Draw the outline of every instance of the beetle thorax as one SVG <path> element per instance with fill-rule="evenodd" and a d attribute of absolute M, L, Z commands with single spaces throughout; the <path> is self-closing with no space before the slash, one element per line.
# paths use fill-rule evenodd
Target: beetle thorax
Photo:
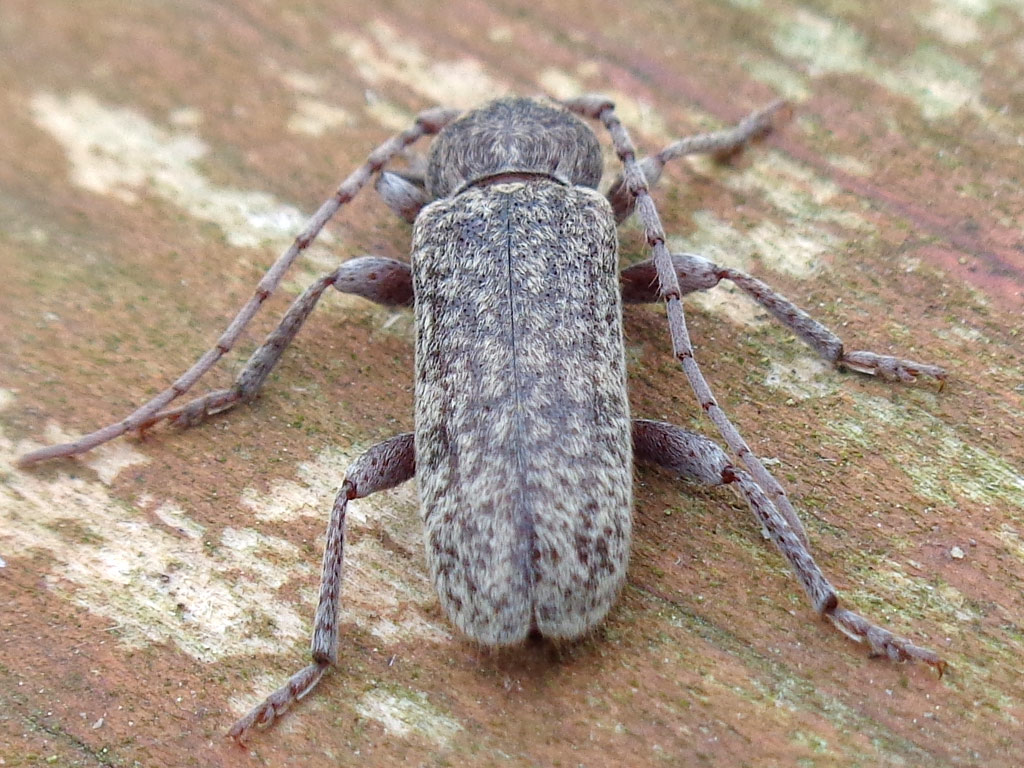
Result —
<path fill-rule="evenodd" d="M 600 147 L 594 134 L 582 121 L 562 108 L 523 98 L 503 98 L 473 111 L 446 127 L 435 139 L 430 150 L 426 183 L 428 192 L 434 198 L 450 196 L 492 177 L 510 174 L 535 174 L 547 176 L 565 184 L 595 188 L 600 180 L 602 169 Z"/>

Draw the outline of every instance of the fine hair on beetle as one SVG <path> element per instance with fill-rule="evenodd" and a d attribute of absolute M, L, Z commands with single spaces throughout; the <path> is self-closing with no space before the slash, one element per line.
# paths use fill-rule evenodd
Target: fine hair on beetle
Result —
<path fill-rule="evenodd" d="M 20 459 L 22 465 L 83 452 L 119 436 L 166 420 L 185 427 L 253 399 L 328 287 L 391 307 L 413 306 L 416 320 L 414 430 L 373 445 L 349 466 L 330 512 L 309 662 L 228 731 L 240 743 L 257 727 L 267 726 L 312 689 L 339 657 L 339 616 L 348 502 L 417 478 L 429 572 L 447 618 L 465 634 L 485 647 L 515 646 L 535 636 L 550 639 L 555 648 L 591 633 L 612 609 L 626 579 L 632 531 L 632 480 L 634 460 L 660 465 L 687 482 L 707 487 L 730 486 L 745 500 L 765 535 L 786 559 L 817 613 L 849 637 L 892 661 L 921 661 L 943 673 L 945 660 L 846 608 L 812 557 L 804 529 L 786 493 L 719 406 L 695 359 L 681 297 L 728 280 L 834 367 L 909 383 L 924 375 L 943 383 L 947 372 L 936 366 L 860 350 L 848 352 L 839 337 L 762 281 L 688 253 L 671 253 L 650 191 L 668 161 L 697 152 L 725 158 L 769 133 L 785 116 L 787 105 L 776 101 L 727 129 L 682 138 L 641 160 L 609 100 L 597 95 L 557 102 L 505 97 L 464 114 L 436 108 L 419 114 L 411 127 L 384 142 L 339 186 L 262 278 L 256 291 L 212 347 L 166 390 L 124 419 L 72 442 L 33 451 Z M 372 180 L 385 204 L 413 226 L 410 263 L 372 256 L 355 257 L 313 282 L 294 302 L 231 385 L 172 407 L 228 351 L 292 264 L 334 214 Z M 700 406 L 735 460 L 712 439 L 669 423 L 634 417 L 628 401 L 622 305 L 664 303 L 672 350 Z M 637 214 L 652 258 L 619 271 L 616 224 Z M 604 194 L 598 192 L 603 163 L 597 136 L 580 117 L 602 123 L 624 170 Z M 386 171 L 387 164 L 423 136 L 434 136 L 424 170 Z"/>

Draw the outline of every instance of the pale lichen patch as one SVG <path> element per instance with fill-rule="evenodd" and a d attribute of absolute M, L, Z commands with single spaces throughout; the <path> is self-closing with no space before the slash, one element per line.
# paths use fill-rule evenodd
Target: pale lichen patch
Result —
<path fill-rule="evenodd" d="M 298 463 L 296 480 L 275 481 L 266 493 L 247 487 L 242 493 L 240 503 L 252 510 L 256 519 L 263 521 L 293 521 L 303 516 L 326 517 L 345 477 L 346 470 L 362 452 L 363 448 L 352 447 L 345 449 L 332 446 L 322 449 L 312 460 Z M 398 510 L 415 513 L 415 486 L 410 483 L 395 489 L 351 502 L 347 516 L 349 524 L 357 526 L 375 524 L 393 515 Z"/>
<path fill-rule="evenodd" d="M 982 78 L 976 70 L 963 64 L 936 46 L 921 46 L 903 61 L 895 71 L 882 73 L 881 82 L 891 90 L 902 93 L 916 103 L 927 120 L 949 116 L 978 99 Z"/>
<path fill-rule="evenodd" d="M 427 611 L 436 604 L 436 596 L 426 567 L 421 535 L 421 547 L 411 550 L 400 546 L 400 553 L 396 553 L 395 546 L 368 529 L 346 549 L 342 615 L 344 621 L 352 621 L 385 641 L 443 642 L 451 637 L 448 626 L 443 620 L 439 623 L 427 618 Z"/>
<path fill-rule="evenodd" d="M 727 319 L 736 325 L 754 328 L 767 323 L 767 317 L 745 293 L 730 283 L 724 282 L 709 290 L 688 294 L 684 301 L 688 304 L 692 304 L 704 311 Z"/>
<path fill-rule="evenodd" d="M 742 233 L 708 211 L 698 211 L 692 217 L 698 228 L 689 236 L 669 236 L 668 243 L 670 251 L 696 253 L 720 265 L 749 273 L 755 262 L 777 272 L 804 279 L 812 277 L 823 268 L 822 256 L 842 245 L 838 239 L 814 226 L 797 223 L 785 229 L 767 220 Z M 725 317 L 738 325 L 753 327 L 763 325 L 769 318 L 767 312 L 745 293 L 726 279 L 713 288 L 688 294 L 685 300 L 705 310 Z"/>
<path fill-rule="evenodd" d="M 600 77 L 601 73 L 601 64 L 598 60 L 592 59 L 582 59 L 576 66 L 575 70 L 579 76 L 589 80 Z"/>
<path fill-rule="evenodd" d="M 183 128 L 193 129 L 199 126 L 202 122 L 203 117 L 201 111 L 192 107 L 181 107 L 171 111 L 168 116 L 169 122 L 176 127 Z"/>
<path fill-rule="evenodd" d="M 804 62 L 811 76 L 816 77 L 832 73 L 862 75 L 913 101 L 926 119 L 946 117 L 969 105 L 978 114 L 990 115 L 991 111 L 981 106 L 979 96 L 981 77 L 978 72 L 935 46 L 922 46 L 900 59 L 884 63 L 871 55 L 867 38 L 850 23 L 831 18 L 800 8 L 792 15 L 780 14 L 775 20 L 776 30 L 772 40 L 776 50 L 783 55 Z"/>
<path fill-rule="evenodd" d="M 385 618 L 378 618 L 370 628 L 372 634 L 387 643 L 398 643 L 413 637 L 422 638 L 427 638 L 435 642 L 446 642 L 452 640 L 452 634 L 446 631 L 439 625 L 427 621 L 417 614 L 409 612 L 396 622 Z"/>
<path fill-rule="evenodd" d="M 670 130 L 664 117 L 647 101 L 613 89 L 602 88 L 599 90 L 613 100 L 619 117 L 632 133 L 637 133 L 652 141 L 664 143 L 679 137 Z M 537 82 L 548 94 L 557 99 L 566 99 L 579 96 L 593 90 L 577 76 L 556 68 L 547 68 L 538 75 Z M 579 73 L 582 77 L 588 72 L 594 72 L 590 77 L 595 77 L 599 74 L 591 68 L 585 68 Z"/>
<path fill-rule="evenodd" d="M 495 43 L 506 44 L 512 42 L 515 37 L 511 28 L 505 25 L 497 25 L 488 29 L 487 36 L 490 41 Z"/>
<path fill-rule="evenodd" d="M 426 611 L 436 600 L 425 562 L 423 537 L 414 482 L 394 489 L 351 501 L 346 514 L 348 537 L 345 553 L 342 613 L 345 621 L 352 621 L 386 641 L 420 638 L 430 641 L 441 641 L 450 637 L 446 625 L 425 619 Z M 361 446 L 343 450 L 332 447 L 321 450 L 313 460 L 298 464 L 296 480 L 276 481 L 266 493 L 248 487 L 243 491 L 240 503 L 251 510 L 256 520 L 287 522 L 308 515 L 326 521 L 347 469 L 362 452 Z M 318 539 L 318 549 L 324 543 Z"/>
<path fill-rule="evenodd" d="M 783 225 L 767 221 L 759 224 L 746 233 L 747 238 L 762 263 L 772 270 L 801 279 L 807 279 L 817 274 L 823 267 L 822 257 L 838 248 L 841 243 L 837 238 L 814 227 L 805 227 L 797 224 Z"/>
<path fill-rule="evenodd" d="M 247 569 L 251 575 L 257 577 L 261 584 L 276 590 L 295 576 L 305 576 L 316 572 L 315 563 L 305 563 L 303 553 L 292 543 L 280 538 L 266 535 L 250 528 L 238 529 L 229 527 L 223 530 L 220 537 L 220 544 L 226 552 L 232 553 L 228 559 L 247 564 Z M 280 563 L 300 564 L 294 567 L 284 568 L 280 567 Z"/>
<path fill-rule="evenodd" d="M 773 40 L 774 47 L 780 54 L 804 61 L 809 74 L 814 77 L 830 73 L 859 72 L 866 68 L 867 41 L 861 33 L 849 25 L 804 9 L 799 9 L 785 19 L 779 18 Z"/>
<path fill-rule="evenodd" d="M 813 92 L 807 77 L 798 72 L 791 67 L 772 59 L 764 57 L 748 57 L 742 61 L 744 69 L 751 77 L 758 81 L 770 86 L 781 96 L 793 102 L 802 102 L 809 98 Z"/>
<path fill-rule="evenodd" d="M 577 96 L 584 92 L 585 86 L 579 78 L 563 70 L 549 67 L 542 71 L 537 77 L 538 84 L 554 97 L 564 99 Z"/>
<path fill-rule="evenodd" d="M 365 110 L 368 115 L 381 126 L 389 130 L 397 132 L 407 129 L 414 122 L 414 114 L 409 110 L 403 108 L 371 91 L 367 91 L 366 105 Z"/>
<path fill-rule="evenodd" d="M 356 710 L 361 716 L 378 722 L 392 735 L 404 738 L 416 736 L 443 747 L 463 729 L 459 722 L 430 703 L 425 693 L 397 687 L 376 687 L 364 694 L 356 705 Z"/>
<path fill-rule="evenodd" d="M 909 409 L 880 397 L 853 393 L 853 397 L 857 403 L 858 421 L 837 419 L 829 424 L 831 430 L 866 448 L 881 451 L 913 481 L 915 492 L 935 502 L 951 505 L 963 500 L 986 504 L 1007 503 L 1024 508 L 1024 475 L 1003 459 L 962 440 L 951 427 L 921 409 Z M 894 433 L 902 438 L 897 441 L 887 438 Z"/>
<path fill-rule="evenodd" d="M 742 171 L 726 174 L 721 177 L 723 185 L 735 191 L 759 193 L 780 212 L 793 220 L 808 222 L 834 223 L 849 229 L 861 231 L 873 231 L 874 227 L 858 213 L 842 209 L 837 203 L 836 198 L 841 195 L 841 189 L 835 182 L 777 152 L 759 152 L 754 160 Z"/>
<path fill-rule="evenodd" d="M 311 95 L 315 95 L 323 92 L 327 86 L 325 78 L 299 70 L 291 69 L 277 71 L 280 80 L 291 89 L 301 94 Z"/>
<path fill-rule="evenodd" d="M 178 507 L 143 497 L 139 508 L 112 496 L 104 483 L 86 475 L 48 474 L 12 470 L 13 458 L 26 450 L 0 434 L 0 465 L 7 478 L 0 490 L 0 545 L 5 553 L 46 552 L 52 566 L 42 577 L 50 588 L 76 605 L 110 620 L 122 642 L 138 648 L 154 643 L 171 643 L 190 656 L 206 663 L 227 656 L 279 651 L 307 634 L 306 625 L 289 604 L 278 599 L 267 583 L 278 584 L 310 570 L 293 545 L 273 537 L 227 531 L 218 536 L 190 518 Z"/>
<path fill-rule="evenodd" d="M 509 87 L 487 74 L 479 61 L 469 58 L 447 60 L 430 58 L 418 43 L 402 36 L 391 27 L 381 22 L 374 22 L 367 26 L 369 37 L 354 35 L 348 32 L 337 32 L 332 38 L 332 44 L 348 56 L 353 67 L 368 84 L 375 85 L 388 81 L 398 83 L 439 105 L 460 108 L 469 108 L 508 92 Z"/>
<path fill-rule="evenodd" d="M 317 137 L 331 130 L 344 126 L 350 126 L 355 122 L 349 111 L 316 99 L 305 97 L 299 99 L 296 106 L 296 112 L 289 117 L 287 123 L 287 129 L 293 133 Z"/>
<path fill-rule="evenodd" d="M 195 540 L 200 540 L 205 532 L 205 527 L 191 520 L 181 508 L 171 502 L 167 502 L 154 506 L 154 499 L 148 494 L 143 494 L 136 502 L 137 507 L 141 509 L 152 508 L 152 515 L 170 529 L 175 531 L 186 537 Z"/>
<path fill-rule="evenodd" d="M 1022 563 L 1024 563 L 1024 537 L 1015 529 L 1009 524 L 1003 523 L 995 535 L 1006 547 L 1011 554 Z"/>
<path fill-rule="evenodd" d="M 672 249 L 697 253 L 717 263 L 748 271 L 751 265 L 757 262 L 774 271 L 802 279 L 811 278 L 823 268 L 822 256 L 844 244 L 839 239 L 818 227 L 797 222 L 784 228 L 774 222 L 764 221 L 742 232 L 708 211 L 698 211 L 692 216 L 697 228 L 692 235 L 675 239 L 684 247 Z"/>
<path fill-rule="evenodd" d="M 261 521 L 293 521 L 303 516 L 310 516 L 326 518 L 335 496 L 343 481 L 346 468 L 354 457 L 350 453 L 332 449 L 324 449 L 312 462 L 303 462 L 298 465 L 298 480 L 281 480 L 273 482 L 268 491 L 264 492 L 251 487 L 244 489 L 240 498 L 240 504 L 252 510 L 255 519 Z"/>
<path fill-rule="evenodd" d="M 129 204 L 135 203 L 140 193 L 151 194 L 180 208 L 195 218 L 213 223 L 220 228 L 231 245 L 239 247 L 255 247 L 268 242 L 290 241 L 306 219 L 296 208 L 281 203 L 268 193 L 216 186 L 200 173 L 196 164 L 207 152 L 207 146 L 195 135 L 175 132 L 154 124 L 141 114 L 128 108 L 107 106 L 87 93 L 80 92 L 67 96 L 39 92 L 30 101 L 36 124 L 48 132 L 64 147 L 72 166 L 71 174 L 74 184 L 97 194 L 110 195 Z"/>
<path fill-rule="evenodd" d="M 888 557 L 872 559 L 870 566 L 862 569 L 858 574 L 859 586 L 845 590 L 852 603 L 872 607 L 871 612 L 876 615 L 883 606 L 884 594 L 898 596 L 900 604 L 908 606 L 907 611 L 929 614 L 931 622 L 936 622 L 946 636 L 954 636 L 963 632 L 963 624 L 982 618 L 962 592 L 949 584 L 935 586 L 926 579 L 908 576 L 902 564 Z M 892 620 L 899 618 L 904 612 L 892 611 Z"/>
<path fill-rule="evenodd" d="M 857 177 L 870 178 L 876 171 L 867 163 L 863 159 L 847 155 L 830 154 L 827 159 L 832 165 L 846 173 Z"/>
<path fill-rule="evenodd" d="M 1005 3 L 1012 6 L 1016 4 L 1012 2 L 1007 3 L 1007 0 L 940 0 L 945 4 L 965 14 L 973 16 L 981 16 L 988 13 L 993 10 L 996 5 Z"/>
<path fill-rule="evenodd" d="M 978 24 L 970 14 L 945 4 L 940 5 L 936 4 L 922 22 L 923 26 L 939 35 L 948 43 L 955 45 L 966 45 L 977 41 L 981 34 Z"/>
<path fill-rule="evenodd" d="M 809 355 L 805 355 L 786 362 L 772 361 L 770 370 L 765 379 L 765 383 L 769 388 L 782 390 L 796 400 L 805 400 L 827 396 L 839 389 L 838 377 L 834 368 L 820 358 Z"/>
<path fill-rule="evenodd" d="M 936 333 L 941 338 L 945 338 L 956 337 L 974 344 L 988 345 L 992 343 L 991 339 L 982 332 L 979 329 L 961 324 L 955 324 Z"/>

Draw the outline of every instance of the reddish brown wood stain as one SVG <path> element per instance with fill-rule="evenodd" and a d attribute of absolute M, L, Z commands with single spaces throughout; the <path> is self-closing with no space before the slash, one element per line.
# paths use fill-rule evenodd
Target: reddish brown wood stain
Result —
<path fill-rule="evenodd" d="M 941 682 L 929 670 L 880 663 L 815 619 L 779 557 L 763 542 L 743 503 L 724 492 L 695 491 L 654 470 L 637 471 L 635 543 L 628 588 L 601 632 L 571 649 L 534 646 L 491 655 L 458 638 L 427 638 L 412 625 L 386 637 L 372 632 L 394 618 L 447 627 L 438 607 L 413 589 L 423 562 L 405 531 L 416 526 L 409 509 L 353 528 L 352 548 L 385 553 L 397 579 L 373 560 L 352 560 L 352 581 L 380 591 L 347 596 L 355 611 L 343 624 L 342 663 L 312 698 L 251 746 L 268 765 L 817 765 L 1020 765 L 1024 760 L 1016 732 L 1024 716 L 1020 619 L 1024 612 L 1024 456 L 1021 297 L 1024 290 L 1019 93 L 1021 14 L 1002 2 L 971 20 L 978 37 L 957 47 L 936 33 L 930 14 L 962 4 L 863 2 L 829 18 L 821 5 L 764 3 L 540 3 L 360 4 L 53 4 L 6 0 L 0 6 L 0 298 L 0 445 L 5 457 L 52 421 L 81 432 L 120 417 L 187 367 L 247 297 L 277 248 L 231 247 L 220 224 L 188 214 L 164 184 L 140 181 L 132 203 L 76 185 L 67 148 L 33 118 L 34 97 L 84 93 L 105 109 L 126 108 L 170 134 L 195 133 L 209 149 L 192 166 L 211 187 L 263 192 L 310 212 L 386 133 L 380 101 L 411 115 L 444 82 L 458 104 L 460 75 L 531 95 L 556 76 L 648 104 L 674 135 L 736 118 L 780 93 L 768 71 L 785 72 L 808 89 L 791 125 L 726 168 L 680 163 L 655 192 L 670 234 L 695 235 L 702 212 L 743 236 L 762 222 L 790 222 L 761 187 L 739 193 L 726 184 L 760 158 L 781 157 L 839 186 L 822 207 L 865 220 L 858 231 L 800 210 L 791 226 L 839 241 L 814 275 L 801 279 L 754 261 L 750 268 L 860 346 L 946 364 L 952 375 L 943 393 L 828 373 L 814 379 L 821 393 L 808 398 L 765 383 L 775 360 L 784 374 L 803 365 L 803 349 L 773 328 L 740 326 L 711 311 L 691 312 L 696 353 L 721 402 L 756 450 L 781 462 L 775 469 L 807 521 L 813 548 L 837 587 L 863 612 L 946 654 L 953 668 Z M 131 644 L 132 630 L 91 605 L 72 565 L 133 551 L 131 537 L 91 528 L 83 511 L 95 493 L 127 523 L 178 535 L 153 517 L 153 506 L 169 501 L 204 529 L 199 556 L 139 571 L 152 581 L 200 579 L 225 548 L 225 532 L 251 530 L 287 543 L 316 571 L 326 509 L 263 522 L 239 498 L 295 481 L 328 443 L 349 450 L 411 427 L 412 350 L 409 321 L 335 298 L 311 322 L 256 404 L 184 434 L 158 427 L 133 447 L 150 461 L 124 470 L 108 486 L 82 461 L 59 462 L 24 474 L 5 465 L 0 480 L 0 753 L 5 765 L 252 765 L 254 758 L 222 738 L 233 719 L 303 661 L 304 639 L 263 654 L 227 652 L 204 662 L 169 640 Z M 926 119 L 912 98 L 863 71 L 810 74 L 806 63 L 780 53 L 774 37 L 810 13 L 858 31 L 870 60 L 890 69 L 925 49 L 981 75 L 972 103 L 943 117 Z M 668 349 L 663 312 L 640 308 L 627 311 L 633 413 L 694 426 L 703 422 Z M 369 193 L 342 211 L 330 250 L 292 277 L 289 290 L 338 261 L 365 253 L 402 258 L 410 232 Z M 288 120 L 307 98 L 344 111 L 351 119 L 316 136 L 288 131 Z M 443 738 L 414 722 L 404 731 L 366 706 L 389 696 L 426 722 L 458 724 Z M 294 572 L 272 594 L 309 620 L 316 577 Z M 369 79 L 336 38 L 363 42 L 387 73 Z M 286 290 L 272 298 L 247 340 L 250 350 L 290 299 Z M 195 631 L 199 602 L 169 619 L 184 637 Z M 243 589 L 255 572 L 234 567 L 214 580 Z M 632 131 L 646 150 L 662 141 L 653 121 Z M 777 184 L 812 197 L 817 184 L 780 175 Z M 641 237 L 624 230 L 623 257 L 639 259 Z M 279 552 L 254 565 L 286 569 L 295 563 Z M 145 585 L 109 585 L 110 603 Z M 208 384 L 222 387 L 239 367 L 233 361 Z M 860 159 L 869 173 L 853 173 L 836 158 Z M 274 639 L 276 628 L 252 624 L 245 632 Z M 57 522 L 43 531 L 32 518 L 43 510 Z M 429 56 L 445 65 L 424 74 Z"/>

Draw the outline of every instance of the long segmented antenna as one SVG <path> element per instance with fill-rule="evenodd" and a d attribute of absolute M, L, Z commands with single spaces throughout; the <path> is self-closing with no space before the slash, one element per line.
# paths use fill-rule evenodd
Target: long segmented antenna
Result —
<path fill-rule="evenodd" d="M 673 142 L 655 154 L 642 158 L 638 162 L 649 187 L 653 187 L 659 180 L 665 166 L 669 161 L 689 154 L 709 154 L 722 160 L 739 152 L 752 141 L 771 132 L 775 124 L 785 120 L 791 111 L 785 100 L 778 100 L 749 115 L 736 125 L 726 129 L 689 136 Z M 612 184 L 607 193 L 618 223 L 624 221 L 634 210 L 636 198 L 631 194 L 621 174 Z"/>
<path fill-rule="evenodd" d="M 185 393 L 226 353 L 231 349 L 265 300 L 272 294 L 293 262 L 315 239 L 324 226 L 342 206 L 352 200 L 375 173 L 379 172 L 394 156 L 424 136 L 436 134 L 461 114 L 458 110 L 436 108 L 422 111 L 416 118 L 412 127 L 392 137 L 373 150 L 362 165 L 349 175 L 338 187 L 333 196 L 323 203 L 291 245 L 265 273 L 254 293 L 213 346 L 168 388 L 122 420 L 70 442 L 42 448 L 25 454 L 18 459 L 18 464 L 23 467 L 40 461 L 82 453 L 133 430 L 141 428 L 152 421 L 152 417 L 171 402 Z"/>
<path fill-rule="evenodd" d="M 916 646 L 857 614 L 838 605 L 838 598 L 806 548 L 806 533 L 784 490 L 749 447 L 716 401 L 695 359 L 682 308 L 681 289 L 671 256 L 665 242 L 665 234 L 629 134 L 616 115 L 612 101 L 599 96 L 586 96 L 563 103 L 570 110 L 601 121 L 611 136 L 617 154 L 624 166 L 624 187 L 636 200 L 636 208 L 644 227 L 647 242 L 652 251 L 659 282 L 659 291 L 666 304 L 674 356 L 678 359 L 702 407 L 732 450 L 748 468 L 752 479 L 747 479 L 744 472 L 735 472 L 728 482 L 737 481 L 763 527 L 792 566 L 819 613 L 829 618 L 837 628 L 856 641 L 866 640 L 874 653 L 883 654 L 896 661 L 920 660 L 936 668 L 941 677 L 948 664 L 932 651 Z M 772 505 L 781 514 L 779 519 L 771 514 Z"/>
<path fill-rule="evenodd" d="M 660 293 L 666 304 L 673 355 L 680 361 L 685 374 L 703 409 L 722 435 L 730 449 L 743 463 L 800 538 L 806 542 L 806 534 L 801 521 L 782 487 L 766 468 L 759 457 L 754 453 L 718 404 L 695 359 L 682 306 L 680 285 L 665 241 L 666 236 L 651 195 L 646 177 L 636 157 L 636 151 L 628 132 L 615 113 L 613 102 L 600 96 L 585 96 L 561 103 L 572 111 L 601 121 L 610 134 L 616 152 L 624 167 L 623 182 L 626 190 L 635 200 L 635 208 L 644 227 L 647 244 L 651 250 L 658 277 Z"/>

